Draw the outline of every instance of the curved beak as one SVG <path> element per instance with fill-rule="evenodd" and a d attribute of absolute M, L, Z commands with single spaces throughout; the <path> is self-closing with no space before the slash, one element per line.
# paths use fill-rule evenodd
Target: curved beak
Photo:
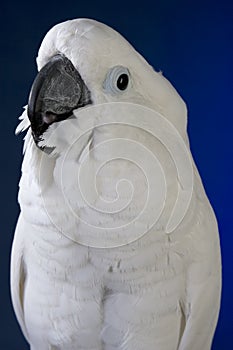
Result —
<path fill-rule="evenodd" d="M 63 55 L 59 54 L 52 57 L 50 61 L 39 71 L 32 85 L 29 97 L 28 106 L 28 116 L 31 123 L 32 135 L 37 145 L 40 140 L 42 135 L 52 123 L 64 120 L 70 117 L 75 109 L 92 103 L 90 91 L 88 89 L 79 73 L 68 58 Z"/>

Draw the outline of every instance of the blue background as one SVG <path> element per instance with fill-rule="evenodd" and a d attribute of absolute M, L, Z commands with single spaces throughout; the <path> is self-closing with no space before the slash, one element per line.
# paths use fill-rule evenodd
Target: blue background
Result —
<path fill-rule="evenodd" d="M 164 74 L 173 84 L 186 102 L 189 110 L 189 134 L 192 152 L 202 177 L 208 195 L 218 218 L 221 239 L 223 266 L 223 288 L 221 312 L 212 350 L 233 349 L 233 281 L 232 277 L 233 265 L 233 215 L 232 208 L 233 188 L 232 184 L 233 158 L 232 138 L 233 134 L 233 13 L 233 1 L 169 0 L 137 1 L 100 1 L 92 2 L 83 0 L 75 1 L 68 0 L 58 1 L 9 1 L 1 5 L 0 31 L 1 51 L 0 77 L 1 85 L 0 95 L 2 108 L 0 125 L 1 157 L 1 233 L 0 274 L 1 278 L 0 297 L 0 334 L 0 349 L 20 350 L 28 349 L 17 324 L 11 304 L 9 290 L 9 258 L 14 229 L 19 209 L 16 198 L 22 158 L 22 136 L 14 137 L 14 129 L 17 124 L 17 118 L 22 112 L 22 106 L 26 104 L 30 86 L 36 74 L 35 58 L 41 41 L 45 34 L 54 24 L 71 18 L 86 17 L 97 19 L 113 27 L 126 37 L 145 58 L 158 70 L 162 70 Z"/>

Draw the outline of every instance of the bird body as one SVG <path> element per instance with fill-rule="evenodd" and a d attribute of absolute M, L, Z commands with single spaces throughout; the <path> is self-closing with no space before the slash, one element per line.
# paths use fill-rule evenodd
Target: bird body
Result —
<path fill-rule="evenodd" d="M 145 60 L 117 33 L 108 27 L 93 20 L 80 19 L 62 23 L 52 28 L 43 41 L 38 57 L 39 77 L 32 90 L 28 106 L 23 115 L 18 131 L 29 127 L 25 142 L 25 152 L 20 183 L 19 200 L 21 211 L 17 225 L 12 249 L 11 272 L 11 288 L 13 305 L 22 330 L 32 350 L 72 350 L 76 349 L 105 350 L 206 350 L 210 349 L 219 311 L 221 284 L 221 264 L 217 223 L 197 170 L 191 157 L 186 130 L 186 106 L 170 83 L 159 73 L 154 72 Z M 162 141 L 169 133 L 172 146 L 181 145 L 188 153 L 193 175 L 192 190 L 183 218 L 178 217 L 187 196 L 179 197 L 179 193 L 188 193 L 184 180 L 176 171 L 180 153 L 172 149 L 169 153 Z M 148 113 L 155 113 L 158 123 L 156 130 L 158 138 L 147 132 L 149 123 L 133 129 L 132 119 L 136 124 L 144 112 L 146 121 Z M 149 209 L 140 216 L 142 203 L 151 204 Z M 172 231 L 165 230 L 170 217 L 174 218 Z M 178 198 L 182 198 L 180 209 L 173 211 Z M 108 123 L 99 123 L 98 117 L 106 116 Z M 160 206 L 165 184 L 167 195 Z M 115 124 L 118 119 L 125 120 L 125 125 Z M 94 174 L 98 191 L 92 185 Z M 129 182 L 133 183 L 135 191 L 130 191 Z M 176 135 L 173 126 L 181 138 L 173 140 Z M 136 170 L 140 167 L 144 169 L 145 174 Z M 70 97 L 70 85 L 75 93 Z M 147 187 L 151 180 L 152 184 L 147 194 Z M 81 190 L 77 190 L 77 176 Z M 126 147 L 131 155 L 125 156 Z M 154 214 L 156 223 L 150 221 Z M 87 200 L 82 199 L 83 191 Z M 154 152 L 157 159 L 151 157 Z M 94 206 L 100 207 L 99 212 Z M 128 203 L 129 197 L 133 203 Z"/>

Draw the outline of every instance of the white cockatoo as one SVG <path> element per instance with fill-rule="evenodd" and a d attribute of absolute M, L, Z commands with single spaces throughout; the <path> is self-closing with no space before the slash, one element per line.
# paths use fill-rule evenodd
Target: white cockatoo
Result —
<path fill-rule="evenodd" d="M 27 130 L 19 193 L 20 213 L 13 242 L 11 265 L 11 290 L 14 309 L 24 335 L 33 350 L 210 350 L 219 312 L 221 285 L 221 259 L 217 223 L 191 156 L 186 129 L 187 112 L 185 104 L 172 85 L 146 62 L 120 34 L 105 25 L 91 19 L 75 19 L 54 26 L 46 35 L 39 50 L 37 61 L 39 71 L 34 83 L 17 132 Z"/>

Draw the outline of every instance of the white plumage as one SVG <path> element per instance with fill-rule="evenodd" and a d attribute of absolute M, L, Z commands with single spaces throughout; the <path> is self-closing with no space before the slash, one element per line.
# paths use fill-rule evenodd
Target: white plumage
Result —
<path fill-rule="evenodd" d="M 89 112 L 95 117 L 94 106 L 98 106 L 97 114 L 112 102 L 121 104 L 134 104 L 147 107 L 157 112 L 177 129 L 188 150 L 189 146 L 186 130 L 186 106 L 173 87 L 160 73 L 156 73 L 140 55 L 120 35 L 110 28 L 93 20 L 80 19 L 60 23 L 49 31 L 42 43 L 37 60 L 39 70 L 43 68 L 54 55 L 61 54 L 69 59 L 82 78 L 90 92 L 92 105 L 74 109 L 72 117 L 48 126 L 36 146 L 29 127 L 25 142 L 25 152 L 20 183 L 19 198 L 21 212 L 16 229 L 12 250 L 11 273 L 11 289 L 14 308 L 22 330 L 32 350 L 153 350 L 209 350 L 219 313 L 221 282 L 221 268 L 218 229 L 214 214 L 204 191 L 200 178 L 193 162 L 194 180 L 191 202 L 183 219 L 173 232 L 165 233 L 165 227 L 175 204 L 180 185 L 174 160 L 162 143 L 144 130 L 139 130 L 126 125 L 93 127 L 78 144 L 75 139 L 81 134 Z M 132 240 L 134 232 L 129 231 L 128 244 L 116 244 L 121 238 L 121 232 L 105 237 L 95 236 L 95 231 L 87 231 L 81 219 L 89 220 L 101 227 L 122 225 L 136 216 L 146 196 L 147 182 L 141 173 L 136 171 L 135 165 L 125 159 L 118 159 L 118 163 L 106 163 L 105 171 L 100 171 L 97 177 L 98 192 L 94 194 L 91 182 L 99 163 L 121 151 L 122 139 L 144 144 L 149 158 L 149 151 L 154 152 L 162 167 L 166 178 L 167 194 L 162 213 L 155 225 L 145 234 Z M 89 166 L 82 185 L 92 205 L 100 204 L 103 196 L 113 208 L 117 197 L 115 185 L 122 177 L 131 180 L 136 189 L 133 204 L 128 211 L 107 217 L 89 207 L 77 193 L 76 169 L 80 167 L 83 158 Z M 108 89 L 108 71 L 117 66 L 126 68 L 130 73 L 130 83 L 127 89 L 118 93 Z M 152 166 L 147 178 L 153 178 L 155 198 L 148 215 L 152 217 L 158 208 L 156 196 L 160 189 L 159 175 Z M 129 200 L 128 183 L 120 183 L 119 191 L 123 205 Z M 17 131 L 25 130 L 30 124 L 26 109 Z M 118 148 L 112 143 L 108 148 L 98 148 L 100 143 L 110 139 L 119 140 Z M 135 223 L 135 230 L 148 224 L 145 217 Z M 98 247 L 98 240 L 104 238 L 112 248 Z M 114 104 L 111 117 L 113 122 L 118 105 Z M 79 217 L 77 218 L 66 203 L 66 198 Z M 61 187 L 61 173 L 66 177 Z M 45 152 L 46 148 L 53 150 L 49 155 Z M 95 242 L 87 247 L 86 242 Z M 64 159 L 67 164 L 63 170 Z M 67 198 L 61 196 L 65 192 Z"/>

